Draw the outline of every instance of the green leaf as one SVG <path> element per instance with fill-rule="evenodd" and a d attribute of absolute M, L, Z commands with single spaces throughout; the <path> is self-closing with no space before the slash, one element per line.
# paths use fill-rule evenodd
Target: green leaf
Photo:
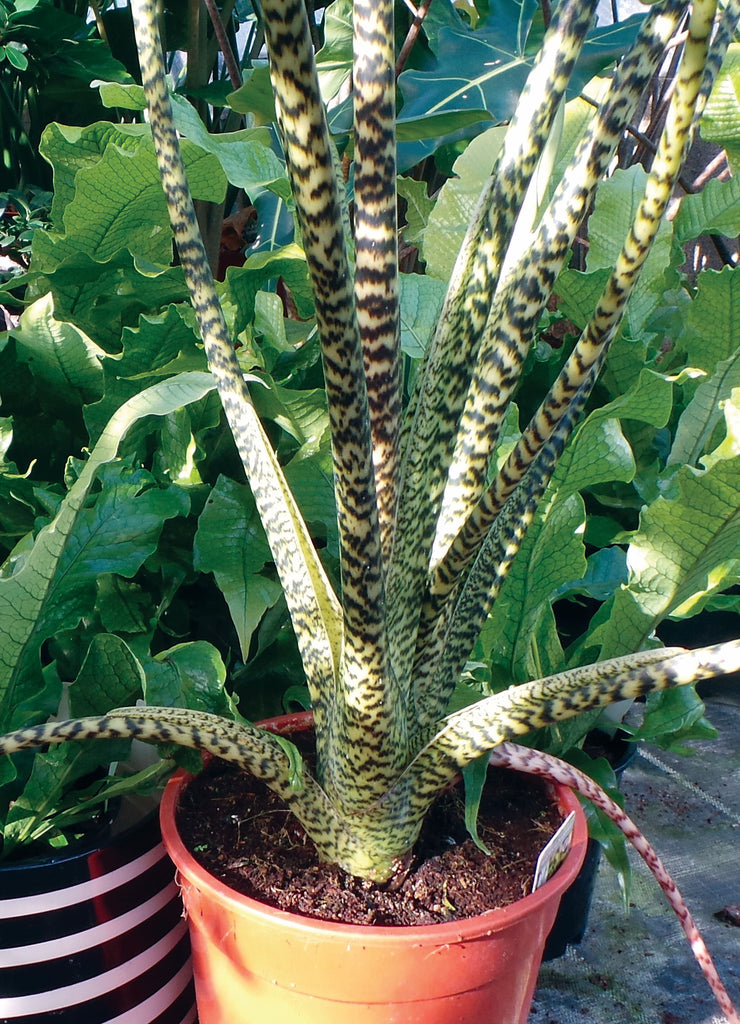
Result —
<path fill-rule="evenodd" d="M 333 471 L 333 462 L 330 435 L 327 428 L 318 440 L 306 443 L 285 467 L 285 476 L 305 519 L 312 526 L 315 536 L 324 536 L 328 553 L 336 559 L 339 555 L 339 546 Z"/>
<path fill-rule="evenodd" d="M 461 678 L 456 684 L 452 695 L 445 711 L 446 715 L 451 715 L 469 706 L 478 702 L 483 694 L 482 689 L 465 682 Z M 469 663 L 469 671 L 474 672 L 487 671 L 487 666 L 481 662 L 479 663 Z"/>
<path fill-rule="evenodd" d="M 105 353 L 81 329 L 55 318 L 53 295 L 47 294 L 25 309 L 18 325 L 12 332 L 19 361 L 27 364 L 45 400 L 62 412 L 100 398 L 102 392 L 103 374 L 100 362 Z"/>
<path fill-rule="evenodd" d="M 563 494 L 594 487 L 601 483 L 632 480 L 636 468 L 632 451 L 617 420 L 632 420 L 662 428 L 668 421 L 672 406 L 672 384 L 661 375 L 649 370 L 643 370 L 636 382 L 627 393 L 593 411 L 580 428 L 556 471 L 555 480 L 562 481 Z"/>
<path fill-rule="evenodd" d="M 404 354 L 414 359 L 420 359 L 424 354 L 428 341 L 436 327 L 445 294 L 446 287 L 443 282 L 425 275 L 409 274 L 401 274 L 400 279 L 400 336 L 401 348 Z"/>
<path fill-rule="evenodd" d="M 643 371 L 647 359 L 648 349 L 648 336 L 641 334 L 636 338 L 630 337 L 626 331 L 617 335 L 610 348 L 605 365 L 601 374 L 600 383 L 605 386 L 609 393 L 616 396 L 622 395 L 635 385 Z"/>
<path fill-rule="evenodd" d="M 401 124 L 444 112 L 458 114 L 474 111 L 488 111 L 496 123 L 503 123 L 511 118 L 534 59 L 536 49 L 528 46 L 527 39 L 536 5 L 530 0 L 498 0 L 494 10 L 472 30 L 460 19 L 457 24 L 441 27 L 436 40 L 436 63 L 432 70 L 402 72 L 398 82 L 403 100 L 399 118 Z M 569 96 L 577 95 L 588 81 L 622 55 L 633 40 L 643 16 L 637 16 L 619 24 L 595 29 L 589 36 L 570 82 Z M 440 143 L 436 141 L 403 147 L 399 156 L 400 167 L 409 167 L 434 151 Z M 469 128 L 445 136 L 445 142 L 469 134 Z"/>
<path fill-rule="evenodd" d="M 71 802 L 79 806 L 81 799 L 81 793 L 70 793 L 73 784 L 96 770 L 128 756 L 130 740 L 98 740 L 91 743 L 65 745 L 54 748 L 47 753 L 36 753 L 31 772 L 22 792 L 14 802 L 8 814 L 3 830 L 3 856 L 10 854 L 18 845 L 29 842 L 56 831 L 55 821 L 50 816 Z"/>
<path fill-rule="evenodd" d="M 585 509 L 580 495 L 572 494 L 560 501 L 555 491 L 550 491 L 540 504 L 480 636 L 479 647 L 494 666 L 494 675 L 501 675 L 505 681 L 523 682 L 550 674 L 562 668 L 562 651 L 557 643 L 549 600 L 564 584 L 584 576 L 586 569 L 585 552 L 582 537 L 585 520 Z"/>
<path fill-rule="evenodd" d="M 263 348 L 265 343 L 279 352 L 288 352 L 293 350 L 287 338 L 283 303 L 281 298 L 276 293 L 260 291 L 255 295 L 255 307 L 254 334 L 262 336 Z"/>
<path fill-rule="evenodd" d="M 235 91 L 228 94 L 227 99 L 229 106 L 238 113 L 253 115 L 257 126 L 270 125 L 276 121 L 276 116 L 273 90 L 268 67 L 265 65 L 246 72 L 242 86 Z"/>
<path fill-rule="evenodd" d="M 712 375 L 698 386 L 691 400 L 682 413 L 676 431 L 675 439 L 667 460 L 668 465 L 681 464 L 696 465 L 706 450 L 717 427 L 723 420 L 723 403 L 732 396 L 733 389 L 740 389 L 740 348 L 729 358 L 720 362 Z"/>
<path fill-rule="evenodd" d="M 149 389 L 128 402 L 113 417 L 60 506 L 52 522 L 40 531 L 31 549 L 8 576 L 0 577 L 0 716 L 5 730 L 35 714 L 44 685 L 41 673 L 40 651 L 43 641 L 70 619 L 76 620 L 85 601 L 68 586 L 68 578 L 60 573 L 60 566 L 66 564 L 70 570 L 76 569 L 77 546 L 66 548 L 81 515 L 87 532 L 95 521 L 95 509 L 84 509 L 87 495 L 99 469 L 114 459 L 122 438 L 131 425 L 144 416 L 165 414 L 204 395 L 216 385 L 209 374 L 186 374 Z M 120 565 L 112 553 L 108 560 L 98 561 L 99 572 L 101 565 Z M 121 555 L 131 565 L 136 559 L 128 548 Z M 57 605 L 57 595 L 66 592 L 66 596 L 63 604 Z M 86 574 L 81 582 L 87 587 L 90 581 Z"/>
<path fill-rule="evenodd" d="M 410 244 L 416 244 L 420 242 L 428 222 L 429 216 L 435 205 L 436 200 L 430 199 L 427 193 L 427 182 L 399 176 L 397 180 L 398 196 L 406 200 L 406 224 L 403 229 L 403 239 Z"/>
<path fill-rule="evenodd" d="M 281 386 L 265 375 L 254 374 L 255 385 L 252 389 L 253 402 L 261 418 L 273 420 L 302 445 L 308 445 L 311 449 L 316 447 L 328 424 L 328 414 L 326 402 L 326 393 L 321 389 L 312 389 L 298 390 Z"/>
<path fill-rule="evenodd" d="M 434 71 L 407 71 L 400 76 L 399 85 L 403 97 L 402 120 L 439 111 L 472 109 L 488 110 L 498 122 L 509 120 L 528 75 L 531 57 L 525 54 L 525 44 L 535 7 L 533 0 L 502 0 L 489 20 L 479 22 L 475 31 L 469 30 L 461 19 L 456 26 L 442 27 L 437 38 L 437 62 Z"/>
<path fill-rule="evenodd" d="M 20 71 L 26 71 L 29 64 L 28 59 L 22 49 L 22 44 L 11 41 L 3 48 L 4 56 L 10 64 Z"/>
<path fill-rule="evenodd" d="M 109 122 L 99 122 L 86 129 L 66 126 L 55 123 L 46 126 L 41 138 L 39 148 L 41 153 L 54 168 L 54 193 L 51 214 L 53 225 L 61 230 L 66 207 L 74 200 L 76 175 L 80 170 L 94 168 L 99 161 L 108 143 L 112 142 L 122 150 L 136 151 L 149 130 L 146 125 L 138 124 L 117 126 Z"/>
<path fill-rule="evenodd" d="M 399 145 L 416 142 L 423 140 L 436 140 L 447 135 L 455 134 L 474 125 L 481 125 L 492 120 L 491 115 L 485 110 L 473 110 L 434 114 L 409 121 L 401 121 L 397 126 L 397 138 Z M 408 166 L 408 156 L 403 166 Z M 407 146 L 406 151 L 412 148 Z"/>
<path fill-rule="evenodd" d="M 426 261 L 428 274 L 447 282 L 451 275 L 455 260 L 483 186 L 490 175 L 497 155 L 503 143 L 506 129 L 499 127 L 490 129 L 474 140 L 470 144 L 454 164 L 454 175 L 443 185 L 422 237 L 420 255 Z"/>
<path fill-rule="evenodd" d="M 682 465 L 670 479 L 665 494 L 646 507 L 640 517 L 640 526 L 628 548 L 629 584 L 617 592 L 604 617 L 590 637 L 591 644 L 602 644 L 602 658 L 613 657 L 643 649 L 656 626 L 668 615 L 686 616 L 698 612 L 711 594 L 740 582 L 740 391 L 735 391 L 724 409 L 727 431 L 726 440 L 705 460 L 706 470 Z"/>
<path fill-rule="evenodd" d="M 560 181 L 568 168 L 577 148 L 594 118 L 597 108 L 606 97 L 611 84 L 611 78 L 594 78 L 586 83 L 581 95 L 567 102 L 559 132 L 558 146 L 551 174 L 540 205 L 540 214 L 544 211 Z"/>
<path fill-rule="evenodd" d="M 65 209 L 64 224 L 67 236 L 73 238 L 81 250 L 98 262 L 104 262 L 120 250 L 127 249 L 135 255 L 157 264 L 168 266 L 172 259 L 171 233 L 152 141 L 146 138 L 134 153 L 109 143 L 94 167 L 80 170 L 75 177 L 75 198 Z M 223 202 L 226 185 L 225 178 L 216 160 L 191 143 L 181 142 L 191 192 L 195 199 Z"/>
<path fill-rule="evenodd" d="M 111 632 L 122 633 L 131 636 L 151 633 L 155 622 L 155 609 L 152 595 L 137 583 L 117 575 L 105 575 L 98 581 L 96 610 L 103 628 Z"/>
<path fill-rule="evenodd" d="M 295 243 L 267 252 L 260 252 L 249 257 L 242 268 L 231 267 L 227 270 L 225 283 L 218 288 L 223 302 L 234 304 L 236 308 L 234 335 L 239 335 L 249 323 L 253 321 L 255 310 L 255 295 L 268 282 L 282 278 L 290 289 L 300 317 L 307 318 L 313 314 L 313 302 L 303 250 Z"/>
<path fill-rule="evenodd" d="M 689 753 L 690 749 L 683 746 L 684 742 L 694 739 L 714 739 L 718 735 L 716 730 L 704 716 L 705 708 L 704 704 L 692 686 L 683 686 L 663 692 L 649 694 L 646 700 L 645 713 L 640 727 L 633 735 L 633 739 L 649 742 L 666 749 L 681 753 Z"/>
<path fill-rule="evenodd" d="M 87 406 L 84 412 L 85 422 L 91 441 L 95 442 L 111 417 L 126 401 L 163 378 L 174 376 L 180 372 L 206 369 L 205 355 L 195 332 L 189 307 L 169 305 L 158 315 L 140 317 L 137 327 L 125 327 L 122 333 L 122 351 L 114 355 L 106 355 L 102 363 L 104 378 L 103 394 L 99 401 Z"/>
<path fill-rule="evenodd" d="M 153 486 L 154 478 L 142 468 L 132 469 L 122 463 L 101 466 L 98 474 L 101 490 L 92 507 L 81 509 L 59 560 L 58 570 L 63 579 L 56 591 L 55 606 L 60 609 L 68 594 L 75 600 L 103 574 L 113 572 L 129 578 L 135 574 L 148 556 L 155 551 L 164 520 L 187 514 L 189 507 L 188 497 L 181 489 L 174 487 L 163 489 Z"/>
<path fill-rule="evenodd" d="M 34 294 L 53 293 L 55 314 L 62 321 L 73 323 L 109 352 L 119 351 L 123 326 L 135 326 L 140 315 L 156 312 L 171 302 L 181 302 L 188 297 L 181 267 L 161 269 L 138 265 L 130 252 L 121 251 L 104 264 L 97 263 L 64 238 L 51 241 L 47 232 L 35 232 L 31 270 L 28 276 Z"/>
<path fill-rule="evenodd" d="M 590 837 L 599 842 L 605 855 L 616 873 L 625 911 L 629 910 L 629 903 L 631 876 L 631 866 L 628 854 L 627 842 L 622 832 L 611 819 L 589 802 L 584 802 Z M 569 749 L 565 756 L 566 760 L 595 780 L 619 806 L 623 806 L 625 800 L 617 787 L 613 770 L 605 758 L 593 759 L 580 749 Z"/>
<path fill-rule="evenodd" d="M 275 741 L 287 756 L 289 761 L 289 783 L 290 787 L 293 792 L 300 792 L 303 788 L 303 774 L 304 762 L 299 750 L 287 737 L 276 734 L 272 734 Z"/>
<path fill-rule="evenodd" d="M 595 487 L 599 484 L 617 481 L 630 482 L 634 476 L 636 466 L 631 449 L 616 419 L 603 419 L 584 424 L 582 441 L 580 434 L 574 447 L 571 462 L 572 471 L 568 480 L 569 487 L 578 483 L 582 488 Z"/>
<path fill-rule="evenodd" d="M 62 629 L 74 627 L 83 616 L 90 613 L 95 603 L 97 581 L 103 574 L 112 573 L 132 577 L 155 548 L 165 519 L 188 512 L 188 502 L 184 493 L 174 488 L 164 491 L 151 487 L 152 477 L 143 470 L 132 471 L 122 464 L 101 466 L 99 473 L 101 491 L 92 507 L 80 509 L 61 549 L 43 609 L 43 618 L 34 624 L 34 632 L 46 639 Z M 27 682 L 31 682 L 38 669 L 38 662 L 34 666 L 27 666 Z"/>
<path fill-rule="evenodd" d="M 694 239 L 705 233 L 726 235 L 732 237 L 740 233 L 740 178 L 734 177 L 727 181 L 709 180 L 698 194 L 684 196 L 674 222 L 674 229 L 676 241 L 681 244 Z"/>
<path fill-rule="evenodd" d="M 414 165 L 434 152 L 443 143 L 478 134 L 473 126 L 488 113 L 493 121 L 499 124 L 510 119 L 530 69 L 524 55 L 513 50 L 503 28 L 493 27 L 472 32 L 461 23 L 459 27 L 441 29 L 439 36 L 438 58 L 434 71 L 407 70 L 402 73 L 398 82 L 403 101 L 399 116 L 399 126 L 417 124 L 427 118 L 449 115 L 458 129 L 447 134 L 404 144 L 399 148 L 399 168 L 403 170 Z M 475 120 L 466 127 L 462 118 Z M 506 7 L 520 6 L 508 0 Z"/>
<path fill-rule="evenodd" d="M 685 350 L 690 365 L 712 374 L 720 361 L 730 358 L 740 347 L 740 268 L 725 267 L 720 271 L 707 270 L 701 273 L 697 280 L 696 294 L 686 313 L 684 330 L 676 342 L 676 347 Z"/>
<path fill-rule="evenodd" d="M 120 62 L 113 57 L 108 44 L 102 40 L 89 38 L 77 38 L 73 49 L 69 50 L 64 66 L 64 74 L 88 84 L 97 79 L 109 81 L 128 82 L 132 81 L 131 77 Z"/>
<path fill-rule="evenodd" d="M 147 105 L 146 96 L 142 86 L 134 84 L 133 85 L 109 82 L 100 82 L 99 89 L 101 100 L 106 108 L 113 108 L 140 111 L 145 110 Z"/>
<path fill-rule="evenodd" d="M 462 770 L 465 797 L 464 808 L 464 816 L 466 828 L 471 838 L 477 847 L 488 856 L 491 852 L 479 837 L 477 824 L 481 798 L 487 775 L 488 763 L 488 753 L 482 757 L 467 764 Z"/>
<path fill-rule="evenodd" d="M 565 269 L 558 277 L 555 287 L 555 292 L 559 299 L 558 309 L 582 331 L 590 320 L 597 302 L 602 294 L 610 275 L 610 269 L 602 269 L 587 273 L 581 272 L 571 269 Z"/>
<path fill-rule="evenodd" d="M 438 48 L 439 32 L 444 28 L 459 28 L 461 24 L 468 25 L 461 16 L 460 8 L 455 4 L 446 4 L 442 5 L 432 4 L 429 9 L 424 22 L 423 28 L 433 54 L 437 52 Z"/>
<path fill-rule="evenodd" d="M 214 134 L 208 132 L 194 107 L 183 97 L 173 93 L 172 100 L 176 126 L 179 132 L 203 150 L 216 158 L 231 184 L 242 189 L 251 197 L 264 187 L 289 201 L 292 195 L 285 166 L 272 150 L 272 138 L 270 130 L 266 127 L 251 128 L 233 132 Z M 192 172 L 188 169 L 189 180 Z"/>
<path fill-rule="evenodd" d="M 576 433 L 560 460 L 547 491 L 524 538 L 520 552 L 511 567 L 481 635 L 481 646 L 504 679 L 520 682 L 560 671 L 563 667 L 563 655 L 549 603 L 584 579 L 587 569 L 583 536 L 586 517 L 583 501 L 579 492 L 610 481 L 630 481 L 634 475 L 635 464 L 631 449 L 621 430 L 620 419 L 629 419 L 661 426 L 667 421 L 671 408 L 672 385 L 661 376 L 646 370 L 628 393 L 591 413 Z"/>
<path fill-rule="evenodd" d="M 734 175 L 740 165 L 740 43 L 731 43 L 700 122 L 702 138 L 716 143 L 725 149 Z"/>
<path fill-rule="evenodd" d="M 194 567 L 202 572 L 212 572 L 227 603 L 239 639 L 242 661 L 247 662 L 252 636 L 266 610 L 277 602 L 282 592 L 278 582 L 261 574 L 267 563 L 272 561 L 270 550 L 249 488 L 222 476 L 217 482 L 199 518 L 194 544 Z"/>
<path fill-rule="evenodd" d="M 93 638 L 80 671 L 69 689 L 69 704 L 71 717 L 80 717 L 104 714 L 117 707 L 134 705 L 143 695 L 144 673 L 142 666 L 122 639 L 112 634 L 99 634 Z"/>
<path fill-rule="evenodd" d="M 599 549 L 587 559 L 587 571 L 581 579 L 571 581 L 561 587 L 556 594 L 557 599 L 573 594 L 580 594 L 602 602 L 613 594 L 618 587 L 627 582 L 626 553 L 622 548 L 616 546 Z M 589 532 L 587 523 L 587 541 Z"/>
<path fill-rule="evenodd" d="M 351 77 L 353 65 L 353 49 L 352 0 L 335 0 L 325 8 L 323 24 L 324 32 L 324 44 L 316 53 L 316 62 L 322 96 L 326 104 L 336 97 Z"/>
<path fill-rule="evenodd" d="M 106 123 L 97 123 L 81 129 L 69 129 L 53 124 L 44 133 L 40 149 L 54 168 L 63 167 L 62 192 L 56 187 L 51 215 L 56 229 L 63 222 L 68 244 L 73 240 L 76 248 L 98 262 L 105 262 L 123 248 L 155 264 L 168 266 L 172 257 L 171 229 L 150 133 L 123 129 Z M 223 200 L 226 186 L 225 176 L 215 158 L 191 142 L 184 141 L 182 151 L 193 198 L 219 202 Z"/>
<path fill-rule="evenodd" d="M 8 544 L 14 538 L 21 538 L 32 530 L 37 505 L 34 482 L 30 479 L 31 465 L 25 473 L 19 473 L 15 463 L 7 459 L 6 454 L 13 439 L 12 420 L 0 418 L 0 532 L 4 535 L 2 539 Z M 11 567 L 7 565 L 3 568 L 9 571 Z"/>
<path fill-rule="evenodd" d="M 172 647 L 145 662 L 146 677 L 144 688 L 146 703 L 153 706 L 178 707 L 206 711 L 216 715 L 233 719 L 236 715 L 236 705 L 225 689 L 226 670 L 219 653 L 212 645 L 203 641 L 196 641 Z"/>

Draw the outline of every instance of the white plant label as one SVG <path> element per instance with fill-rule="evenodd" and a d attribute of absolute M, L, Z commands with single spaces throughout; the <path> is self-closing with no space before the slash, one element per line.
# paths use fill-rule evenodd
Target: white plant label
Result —
<path fill-rule="evenodd" d="M 542 850 L 537 861 L 532 891 L 534 892 L 547 882 L 564 860 L 571 846 L 575 822 L 575 812 L 571 812 L 564 820 L 561 825 Z"/>

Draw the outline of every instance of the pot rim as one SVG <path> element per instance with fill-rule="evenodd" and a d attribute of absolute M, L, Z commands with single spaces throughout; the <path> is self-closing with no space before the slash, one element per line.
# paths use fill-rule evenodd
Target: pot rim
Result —
<path fill-rule="evenodd" d="M 480 915 L 459 920 L 428 925 L 358 925 L 319 920 L 272 907 L 236 891 L 209 873 L 194 857 L 184 844 L 177 828 L 176 815 L 181 794 L 194 777 L 184 769 L 179 769 L 167 783 L 160 806 L 160 820 L 164 845 L 177 868 L 179 886 L 191 885 L 203 891 L 210 891 L 212 899 L 226 905 L 237 913 L 245 909 L 266 921 L 280 921 L 307 936 L 325 935 L 335 940 L 345 938 L 355 944 L 360 939 L 363 944 L 388 941 L 389 936 L 405 937 L 405 941 L 447 943 L 495 931 L 524 917 L 567 889 L 576 878 L 586 853 L 588 831 L 585 814 L 578 799 L 571 789 L 559 784 L 552 787 L 555 798 L 564 817 L 574 810 L 576 815 L 571 846 L 564 861 L 549 880 L 537 890 L 506 906 L 489 910 Z M 303 730 L 312 724 L 312 712 L 301 712 L 256 723 L 261 727 L 283 735 Z"/>

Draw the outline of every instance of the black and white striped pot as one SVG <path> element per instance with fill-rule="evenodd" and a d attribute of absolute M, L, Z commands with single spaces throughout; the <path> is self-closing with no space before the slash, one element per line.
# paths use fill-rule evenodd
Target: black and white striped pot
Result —
<path fill-rule="evenodd" d="M 173 866 L 162 845 L 156 813 L 102 846 L 92 845 L 72 855 L 0 866 L 0 1024 L 148 1024 L 192 1024 L 196 1019 L 189 941 Z"/>

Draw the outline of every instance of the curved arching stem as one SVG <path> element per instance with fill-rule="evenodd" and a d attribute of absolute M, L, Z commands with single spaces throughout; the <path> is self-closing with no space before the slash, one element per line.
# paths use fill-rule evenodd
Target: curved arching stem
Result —
<path fill-rule="evenodd" d="M 740 1024 L 740 1017 L 719 975 L 701 934 L 675 882 L 652 846 L 637 826 L 617 803 L 610 798 L 599 785 L 582 771 L 554 756 L 506 741 L 490 754 L 489 763 L 494 766 L 508 768 L 538 776 L 567 786 L 588 799 L 616 825 L 641 857 L 655 878 L 679 921 L 701 970 L 729 1024 Z"/>

